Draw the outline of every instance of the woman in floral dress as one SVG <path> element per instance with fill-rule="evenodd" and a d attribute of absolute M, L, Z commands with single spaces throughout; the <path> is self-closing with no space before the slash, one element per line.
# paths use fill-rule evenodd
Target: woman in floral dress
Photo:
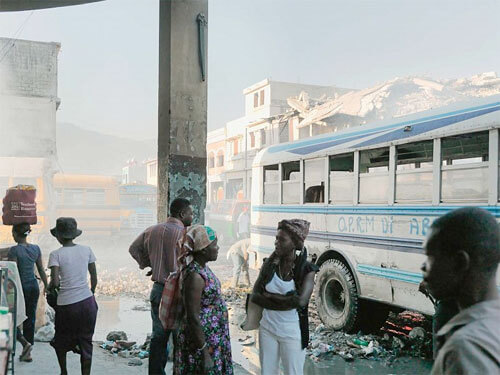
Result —
<path fill-rule="evenodd" d="M 233 374 L 227 307 L 222 297 L 220 282 L 206 263 L 217 259 L 219 249 L 215 232 L 209 227 L 201 225 L 195 225 L 187 232 L 183 255 L 187 264 L 182 270 L 182 285 L 181 289 L 184 306 L 183 315 L 178 332 L 174 363 L 174 375 L 194 374 L 229 375 Z"/>

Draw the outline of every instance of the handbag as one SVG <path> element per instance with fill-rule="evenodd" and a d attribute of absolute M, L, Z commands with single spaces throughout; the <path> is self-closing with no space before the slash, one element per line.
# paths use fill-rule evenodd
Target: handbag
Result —
<path fill-rule="evenodd" d="M 178 260 L 180 263 L 179 268 L 176 272 L 172 272 L 167 278 L 165 282 L 159 307 L 159 319 L 162 325 L 165 330 L 173 330 L 178 328 L 183 309 L 181 291 L 181 277 L 185 262 L 182 253 Z M 182 238 L 178 243 L 179 248 L 182 249 L 184 244 L 186 241 L 186 235 L 187 231 L 185 228 Z"/>
<path fill-rule="evenodd" d="M 260 325 L 260 321 L 262 317 L 263 308 L 260 306 L 252 302 L 250 298 L 252 296 L 249 294 L 247 294 L 245 306 L 246 313 L 246 317 L 244 321 L 240 324 L 240 328 L 245 331 L 248 331 L 258 329 Z"/>
<path fill-rule="evenodd" d="M 46 294 L 46 298 L 48 305 L 55 309 L 57 305 L 57 299 L 59 291 L 59 288 L 51 288 L 53 289 L 48 289 Z"/>
<path fill-rule="evenodd" d="M 165 282 L 159 307 L 159 318 L 165 330 L 172 330 L 178 328 L 178 327 L 182 312 L 182 305 L 180 289 L 180 278 L 181 272 L 178 271 L 170 274 Z"/>

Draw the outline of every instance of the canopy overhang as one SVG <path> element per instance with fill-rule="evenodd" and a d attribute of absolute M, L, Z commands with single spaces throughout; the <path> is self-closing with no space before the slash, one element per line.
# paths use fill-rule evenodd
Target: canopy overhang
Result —
<path fill-rule="evenodd" d="M 105 0 L 0 0 L 0 12 L 16 11 L 20 11 L 42 9 L 60 7 L 85 4 L 96 2 Z"/>

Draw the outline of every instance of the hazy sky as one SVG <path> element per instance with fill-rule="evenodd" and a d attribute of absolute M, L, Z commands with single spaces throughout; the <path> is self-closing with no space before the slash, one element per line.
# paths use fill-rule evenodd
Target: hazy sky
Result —
<path fill-rule="evenodd" d="M 243 114 L 242 89 L 267 77 L 277 80 L 357 88 L 366 87 L 397 76 L 424 75 L 434 78 L 449 78 L 467 76 L 487 71 L 500 71 L 500 28 L 498 20 L 500 1 L 411 1 L 395 0 L 391 1 L 275 0 L 209 0 L 209 128 L 214 129 Z M 18 38 L 61 42 L 62 48 L 59 58 L 59 92 L 62 102 L 57 121 L 71 122 L 85 128 L 137 138 L 156 137 L 158 53 L 158 0 L 108 0 L 103 3 L 33 12 Z M 31 12 L 0 13 L 0 36 L 12 37 Z"/>

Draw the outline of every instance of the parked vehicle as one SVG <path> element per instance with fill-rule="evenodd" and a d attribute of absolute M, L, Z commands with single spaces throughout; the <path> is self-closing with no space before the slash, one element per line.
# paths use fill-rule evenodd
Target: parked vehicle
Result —
<path fill-rule="evenodd" d="M 428 314 L 435 312 L 431 302 L 417 290 L 422 278 L 420 268 L 424 258 L 422 243 L 433 221 L 439 216 L 464 205 L 480 206 L 500 218 L 499 195 L 499 152 L 500 96 L 491 96 L 466 105 L 459 104 L 406 117 L 357 127 L 340 132 L 273 146 L 261 151 L 254 160 L 252 176 L 252 250 L 255 255 L 252 263 L 257 267 L 273 251 L 277 222 L 285 218 L 299 217 L 311 221 L 311 230 L 306 243 L 310 255 L 316 257 L 320 270 L 316 277 L 315 294 L 319 316 L 327 327 L 352 332 L 374 330 L 384 323 L 390 308 L 412 309 Z"/>

